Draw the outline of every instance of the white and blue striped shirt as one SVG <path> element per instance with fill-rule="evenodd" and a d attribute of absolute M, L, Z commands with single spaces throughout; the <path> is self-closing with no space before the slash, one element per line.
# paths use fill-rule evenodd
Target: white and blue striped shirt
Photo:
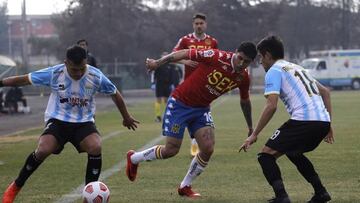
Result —
<path fill-rule="evenodd" d="M 305 69 L 300 66 L 284 60 L 279 60 L 272 65 L 265 75 L 265 91 L 264 95 L 279 94 L 279 95 L 291 117 L 292 120 L 309 121 L 325 121 L 330 122 L 330 116 L 325 106 L 314 79 Z"/>
<path fill-rule="evenodd" d="M 31 83 L 36 86 L 48 86 L 51 88 L 51 92 L 45 113 L 45 122 L 52 118 L 67 122 L 77 123 L 88 122 L 94 122 L 94 117 L 96 106 L 94 95 L 98 92 L 106 94 L 115 94 L 117 89 L 111 81 L 98 69 L 88 65 L 85 73 L 81 79 L 75 80 L 70 77 L 64 64 L 61 64 L 29 73 L 29 78 Z"/>

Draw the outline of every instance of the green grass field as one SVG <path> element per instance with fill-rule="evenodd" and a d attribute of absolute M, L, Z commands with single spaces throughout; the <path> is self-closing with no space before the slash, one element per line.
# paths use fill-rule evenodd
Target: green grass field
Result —
<path fill-rule="evenodd" d="M 195 180 L 193 187 L 204 196 L 197 200 L 188 200 L 177 195 L 176 189 L 186 172 L 190 162 L 189 147 L 190 141 L 186 134 L 180 153 L 174 158 L 146 163 L 141 163 L 137 180 L 133 182 L 128 181 L 123 167 L 104 181 L 111 190 L 111 202 L 203 202 L 225 203 L 240 202 L 250 202 L 255 203 L 264 202 L 273 196 L 272 190 L 264 178 L 256 158 L 258 152 L 275 129 L 289 118 L 281 103 L 275 116 L 269 124 L 263 131 L 260 138 L 247 153 L 238 153 L 238 149 L 245 138 L 247 133 L 246 125 L 240 108 L 238 96 L 224 96 L 214 103 L 212 111 L 216 126 L 216 143 L 215 152 L 204 173 Z M 335 132 L 335 144 L 331 145 L 324 142 L 313 152 L 308 154 L 332 196 L 333 202 L 344 203 L 351 203 L 360 202 L 360 143 L 359 139 L 360 125 L 360 93 L 353 91 L 332 91 L 333 115 L 333 125 Z M 20 193 L 16 202 L 54 202 L 64 195 L 70 193 L 83 182 L 86 164 L 86 154 L 78 155 L 72 145 L 68 143 L 61 155 L 49 157 L 31 177 Z M 153 102 L 141 102 L 130 106 L 129 110 L 141 123 L 136 132 L 129 131 L 121 126 L 120 114 L 116 111 L 97 113 L 97 125 L 102 135 L 106 136 L 113 132 L 120 131 L 117 135 L 103 141 L 103 171 L 115 166 L 125 159 L 126 152 L 130 149 L 138 149 L 160 135 L 161 125 L 153 122 Z M 37 138 L 42 129 L 30 131 L 18 136 L 0 138 L 0 169 L 0 193 L 5 190 L 6 186 L 15 178 L 29 153 L 34 150 L 37 144 Z M 287 190 L 293 202 L 305 202 L 312 194 L 311 186 L 298 174 L 296 169 L 285 157 L 281 157 L 278 161 Z M 252 95 L 254 124 L 256 123 L 265 101 L 262 95 Z"/>

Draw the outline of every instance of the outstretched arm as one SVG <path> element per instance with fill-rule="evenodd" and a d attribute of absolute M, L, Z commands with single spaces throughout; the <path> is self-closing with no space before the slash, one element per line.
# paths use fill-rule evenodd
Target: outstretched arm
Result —
<path fill-rule="evenodd" d="M 248 137 L 240 148 L 239 152 L 240 151 L 242 150 L 247 151 L 251 144 L 252 144 L 256 141 L 258 136 L 262 130 L 267 124 L 269 122 L 276 111 L 277 108 L 278 96 L 277 94 L 271 94 L 267 96 L 267 101 L 260 118 L 253 132 L 250 137 Z"/>
<path fill-rule="evenodd" d="M 159 59 L 155 60 L 156 59 L 151 59 L 147 58 L 146 61 L 146 66 L 149 72 L 156 69 L 162 65 L 172 62 L 175 62 L 184 59 L 189 59 L 189 49 L 183 49 L 185 50 L 176 51 L 164 56 Z"/>
<path fill-rule="evenodd" d="M 137 129 L 137 125 L 135 124 L 139 124 L 139 121 L 138 121 L 131 117 L 131 116 L 128 112 L 124 101 L 122 96 L 118 90 L 117 90 L 115 94 L 113 95 L 111 95 L 111 97 L 113 101 L 117 107 L 123 118 L 123 126 L 127 127 L 129 129 L 135 130 L 136 127 Z"/>
<path fill-rule="evenodd" d="M 0 87 L 5 86 L 21 86 L 30 85 L 31 83 L 29 79 L 29 75 L 27 73 L 26 75 L 14 76 L 5 78 L 2 80 L 0 80 Z"/>

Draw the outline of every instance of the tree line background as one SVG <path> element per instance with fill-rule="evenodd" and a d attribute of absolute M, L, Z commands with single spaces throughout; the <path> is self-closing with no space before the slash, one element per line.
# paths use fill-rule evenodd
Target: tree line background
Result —
<path fill-rule="evenodd" d="M 179 38 L 192 31 L 192 17 L 194 13 L 199 12 L 205 13 L 208 17 L 208 33 L 218 39 L 220 49 L 229 50 L 235 50 L 240 42 L 245 40 L 256 42 L 268 34 L 276 34 L 283 38 L 288 58 L 293 59 L 306 57 L 311 50 L 316 50 L 336 48 L 359 48 L 360 42 L 360 23 L 359 6 L 360 0 L 167 0 L 68 0 L 69 4 L 68 8 L 59 15 L 54 15 L 53 20 L 59 37 L 55 39 L 30 39 L 33 49 L 45 50 L 60 59 L 64 57 L 64 49 L 81 38 L 87 39 L 90 45 L 90 50 L 100 62 L 105 63 L 116 61 L 143 63 L 145 57 L 158 57 L 162 51 L 171 51 L 177 42 Z M 6 53 L 7 31 L 6 26 L 6 5 L 2 5 L 0 11 L 0 53 Z M 133 69 L 135 74 L 143 74 L 143 67 Z"/>

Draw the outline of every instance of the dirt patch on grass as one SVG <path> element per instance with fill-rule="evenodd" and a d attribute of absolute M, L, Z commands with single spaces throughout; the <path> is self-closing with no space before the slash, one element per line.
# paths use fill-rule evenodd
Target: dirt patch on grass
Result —
<path fill-rule="evenodd" d="M 0 137 L 0 144 L 5 143 L 12 143 L 24 141 L 33 140 L 37 140 L 39 137 L 39 135 L 32 135 L 30 136 L 10 136 Z"/>

